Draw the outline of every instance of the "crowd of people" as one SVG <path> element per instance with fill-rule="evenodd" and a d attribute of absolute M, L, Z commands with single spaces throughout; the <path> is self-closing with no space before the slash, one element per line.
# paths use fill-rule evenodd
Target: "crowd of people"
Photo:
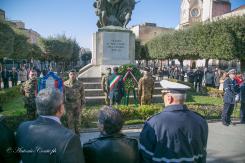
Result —
<path fill-rule="evenodd" d="M 98 119 L 98 127 L 100 134 L 99 138 L 92 139 L 88 142 L 81 145 L 79 135 L 73 131 L 66 128 L 61 124 L 61 117 L 71 108 L 66 108 L 66 99 L 64 94 L 56 89 L 47 88 L 40 91 L 35 98 L 37 113 L 39 116 L 34 120 L 21 123 L 17 130 L 15 137 L 2 122 L 0 126 L 1 133 L 11 133 L 11 137 L 4 134 L 0 138 L 1 144 L 5 142 L 0 151 L 0 159 L 4 162 L 12 161 L 17 163 L 20 159 L 24 163 L 52 163 L 56 162 L 73 163 L 134 163 L 165 162 L 181 162 L 185 161 L 194 162 L 206 162 L 206 152 L 208 129 L 207 123 L 203 117 L 189 110 L 184 103 L 186 91 L 180 87 L 173 88 L 171 85 L 163 85 L 163 100 L 165 104 L 165 110 L 146 121 L 139 138 L 139 142 L 135 139 L 128 137 L 121 132 L 124 120 L 120 111 L 110 106 L 104 106 L 99 110 Z"/>
<path fill-rule="evenodd" d="M 31 68 L 30 68 L 24 64 L 21 64 L 19 68 L 15 67 L 11 67 L 13 68 L 10 70 L 5 66 L 0 65 L 0 89 L 3 88 L 5 89 L 11 87 L 16 86 L 18 84 L 23 83 L 29 79 L 29 75 L 30 71 L 34 69 L 37 73 L 38 76 L 44 76 L 46 75 L 48 71 L 45 69 L 42 71 L 35 67 Z"/>
<path fill-rule="evenodd" d="M 184 69 L 177 66 L 165 66 L 161 69 L 162 68 L 152 68 L 152 72 L 155 76 L 161 80 L 165 78 L 174 79 L 182 81 L 186 81 L 193 84 L 194 87 L 197 92 L 201 91 L 202 87 L 202 86 L 206 86 L 216 88 L 220 90 L 221 91 L 223 91 L 223 88 L 225 79 L 227 79 L 228 75 L 227 71 L 221 69 L 216 67 L 207 67 L 209 68 L 200 67 L 193 69 L 189 68 L 185 70 Z M 243 74 L 236 74 L 235 79 L 237 83 L 241 86 L 243 82 L 244 78 Z"/>
<path fill-rule="evenodd" d="M 222 114 L 222 121 L 224 125 L 228 126 L 232 124 L 231 119 L 235 105 L 235 104 L 240 102 L 240 123 L 245 123 L 245 91 L 245 84 L 244 82 L 245 78 L 245 74 L 238 74 L 236 70 L 232 69 L 228 71 L 222 70 L 218 68 L 211 68 L 213 67 L 205 68 L 199 67 L 196 69 L 191 69 L 184 71 L 175 65 L 170 67 L 163 67 L 162 70 L 156 71 L 159 69 L 153 69 L 152 71 L 155 75 L 161 79 L 165 77 L 182 81 L 187 81 L 192 84 L 197 92 L 201 91 L 204 86 L 215 88 L 224 93 L 223 100 L 224 104 Z M 186 76 L 186 80 L 185 79 Z"/>
<path fill-rule="evenodd" d="M 106 96 L 105 100 L 107 105 L 101 108 L 98 115 L 98 128 L 100 132 L 100 136 L 82 145 L 79 138 L 81 118 L 81 111 L 85 104 L 85 96 L 83 83 L 77 79 L 77 74 L 73 69 L 69 73 L 69 79 L 64 82 L 64 92 L 54 88 L 47 88 L 37 91 L 37 73 L 34 69 L 29 72 L 28 80 L 21 84 L 21 92 L 23 93 L 24 101 L 30 121 L 21 123 L 15 135 L 7 128 L 3 121 L 4 117 L 0 117 L 0 129 L 1 133 L 0 140 L 0 160 L 4 162 L 19 162 L 21 159 L 23 163 L 44 162 L 52 162 L 77 163 L 81 162 L 94 163 L 100 162 L 111 163 L 136 163 L 140 162 L 144 163 L 157 162 L 206 162 L 206 151 L 208 135 L 208 126 L 206 120 L 198 114 L 189 110 L 185 103 L 187 88 L 181 84 L 168 81 L 167 84 L 161 82 L 162 90 L 162 95 L 165 107 L 162 112 L 146 120 L 138 141 L 121 133 L 124 120 L 121 112 L 112 107 L 120 103 L 124 89 L 123 78 L 118 72 L 118 67 L 114 67 L 111 73 L 111 68 L 107 68 L 107 72 L 102 78 L 102 89 Z M 222 123 L 226 126 L 232 125 L 231 117 L 238 94 L 241 104 L 241 123 L 245 123 L 245 85 L 242 81 L 242 79 L 237 77 L 235 69 L 228 71 L 224 79 L 223 85 L 224 95 L 224 106 L 222 114 Z M 143 77 L 139 80 L 138 87 L 138 92 L 141 104 L 149 104 L 152 97 L 154 86 L 154 81 L 150 73 L 149 68 L 145 68 L 143 72 Z M 204 73 L 200 68 L 193 73 L 197 76 L 209 76 L 204 78 L 210 80 L 209 72 Z M 200 88 L 204 79 L 196 77 L 193 84 Z M 61 119 L 66 113 L 67 124 L 67 128 L 62 125 Z"/>

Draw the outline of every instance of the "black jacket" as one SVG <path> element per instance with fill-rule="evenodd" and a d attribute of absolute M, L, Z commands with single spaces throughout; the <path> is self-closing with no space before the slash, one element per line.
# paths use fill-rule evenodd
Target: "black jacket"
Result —
<path fill-rule="evenodd" d="M 19 162 L 19 158 L 17 153 L 14 152 L 15 148 L 16 150 L 16 145 L 14 135 L 12 131 L 3 123 L 3 120 L 0 116 L 0 162 L 3 163 L 15 163 Z"/>
<path fill-rule="evenodd" d="M 122 134 L 114 134 L 116 135 L 106 136 L 102 136 L 98 138 L 90 140 L 89 142 L 84 144 L 83 151 L 84 149 L 85 162 L 88 163 L 138 163 L 139 161 L 138 148 L 138 144 L 136 139 L 129 138 Z"/>
<path fill-rule="evenodd" d="M 196 70 L 194 73 L 194 82 L 199 83 L 201 83 L 204 75 L 203 71 L 199 70 Z"/>
<path fill-rule="evenodd" d="M 19 150 L 23 163 L 83 163 L 84 161 L 83 154 L 79 137 L 71 131 L 52 119 L 40 117 L 34 121 L 30 121 L 22 123 L 18 128 L 16 137 Z"/>
<path fill-rule="evenodd" d="M 13 70 L 10 74 L 10 80 L 13 81 L 17 81 L 18 79 L 18 72 L 15 71 L 14 73 Z"/>
<path fill-rule="evenodd" d="M 241 85 L 243 86 L 240 87 L 240 99 L 241 103 L 245 103 L 245 83 Z"/>
<path fill-rule="evenodd" d="M 9 80 L 9 75 L 10 75 L 8 70 L 6 71 L 3 70 L 1 73 L 2 77 L 2 80 L 5 81 Z"/>
<path fill-rule="evenodd" d="M 199 115 L 187 109 L 186 105 L 172 105 L 166 107 L 163 112 L 156 115 L 151 118 L 146 122 L 142 131 L 140 135 L 140 145 L 141 163 L 155 163 L 159 162 L 163 163 L 168 162 L 175 163 L 179 162 L 183 163 L 187 162 L 204 163 L 206 162 L 206 150 L 208 133 L 208 129 L 207 122 Z"/>

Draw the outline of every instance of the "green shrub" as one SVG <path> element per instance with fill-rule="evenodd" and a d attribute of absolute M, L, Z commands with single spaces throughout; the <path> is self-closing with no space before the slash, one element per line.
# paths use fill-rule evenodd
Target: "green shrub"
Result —
<path fill-rule="evenodd" d="M 125 123 L 125 125 L 137 124 L 141 124 L 150 117 L 162 111 L 164 107 L 160 104 L 155 104 L 153 105 L 146 105 L 136 108 L 132 105 L 126 106 L 119 106 L 118 108 L 122 113 Z M 189 104 L 187 105 L 189 109 L 200 114 L 207 119 L 220 119 L 223 107 L 222 105 L 206 104 L 207 105 L 199 104 Z M 97 127 L 98 115 L 99 107 L 94 108 L 84 109 L 81 114 L 81 127 L 84 128 L 95 128 Z M 13 114 L 15 115 L 6 115 L 5 118 L 6 123 L 12 130 L 16 130 L 19 124 L 22 122 L 27 120 L 26 114 L 25 110 L 21 110 L 16 112 L 19 114 L 15 113 Z M 239 103 L 234 111 L 232 117 L 237 118 L 239 117 L 239 109 L 240 105 Z M 66 117 L 64 116 L 61 120 L 64 125 L 66 126 Z"/>
<path fill-rule="evenodd" d="M 128 125 L 141 124 L 142 124 L 146 121 L 145 120 L 139 119 L 133 119 L 135 120 L 131 120 L 125 121 L 125 123 L 123 124 Z"/>
<path fill-rule="evenodd" d="M 91 125 L 98 121 L 98 111 L 100 110 L 96 109 L 85 109 L 82 111 L 81 118 L 81 126 L 85 128 L 93 127 L 95 125 Z"/>
<path fill-rule="evenodd" d="M 12 101 L 13 98 L 21 96 L 20 90 L 20 86 L 16 86 L 11 88 L 6 89 L 2 89 L 0 92 L 0 104 L 4 104 L 9 102 Z"/>
<path fill-rule="evenodd" d="M 224 93 L 223 91 L 216 88 L 208 87 L 206 87 L 206 92 L 209 96 L 214 97 L 223 97 Z"/>
<path fill-rule="evenodd" d="M 140 118 L 145 120 L 154 115 L 162 111 L 163 107 L 156 105 L 142 105 L 144 106 L 140 106 L 138 109 L 138 112 L 140 116 Z"/>
<path fill-rule="evenodd" d="M 127 72 L 129 67 L 130 68 L 133 70 L 131 71 L 134 76 L 138 82 L 141 76 L 141 74 L 139 70 L 135 65 L 130 64 L 126 64 L 121 66 L 120 66 L 118 71 L 120 75 L 121 74 L 123 77 Z M 125 89 L 129 90 L 128 89 L 137 87 L 137 85 L 131 77 L 130 75 L 126 80 L 124 86 L 125 84 Z"/>

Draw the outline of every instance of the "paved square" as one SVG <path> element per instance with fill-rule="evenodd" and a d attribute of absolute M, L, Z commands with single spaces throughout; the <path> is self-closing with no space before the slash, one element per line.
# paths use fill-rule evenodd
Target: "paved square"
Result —
<path fill-rule="evenodd" d="M 210 163 L 245 163 L 245 126 L 244 124 L 240 124 L 232 125 L 228 127 L 221 124 L 221 122 L 215 122 L 213 123 L 209 123 L 209 134 L 207 152 L 208 150 L 207 162 Z M 95 138 L 99 136 L 99 132 L 93 132 L 89 133 L 81 133 L 81 137 L 80 137 L 82 144 L 86 142 L 90 139 Z M 122 132 L 131 137 L 138 138 L 141 129 L 127 129 Z"/>

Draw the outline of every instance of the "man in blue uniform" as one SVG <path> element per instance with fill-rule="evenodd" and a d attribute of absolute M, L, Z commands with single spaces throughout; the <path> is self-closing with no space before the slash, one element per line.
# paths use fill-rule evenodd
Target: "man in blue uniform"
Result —
<path fill-rule="evenodd" d="M 189 87 L 182 84 L 175 83 L 164 80 L 160 82 L 164 90 L 162 91 L 163 95 L 163 99 L 165 104 L 165 109 L 160 113 L 147 120 L 144 125 L 143 129 L 140 135 L 140 145 L 141 163 L 150 163 L 165 162 L 169 163 L 184 162 L 191 162 L 206 163 L 206 150 L 208 134 L 208 126 L 206 120 L 202 117 L 196 113 L 190 111 L 184 103 L 186 94 L 185 93 Z"/>
<path fill-rule="evenodd" d="M 228 72 L 229 76 L 224 82 L 224 106 L 222 114 L 222 123 L 227 126 L 229 126 L 231 123 L 231 119 L 230 119 L 234 109 L 235 101 L 235 97 L 239 91 L 239 87 L 235 80 L 234 81 L 236 71 L 237 70 L 233 69 Z"/>
<path fill-rule="evenodd" d="M 240 109 L 240 122 L 243 124 L 245 124 L 245 84 L 244 82 L 240 88 L 240 100 L 241 104 Z"/>

